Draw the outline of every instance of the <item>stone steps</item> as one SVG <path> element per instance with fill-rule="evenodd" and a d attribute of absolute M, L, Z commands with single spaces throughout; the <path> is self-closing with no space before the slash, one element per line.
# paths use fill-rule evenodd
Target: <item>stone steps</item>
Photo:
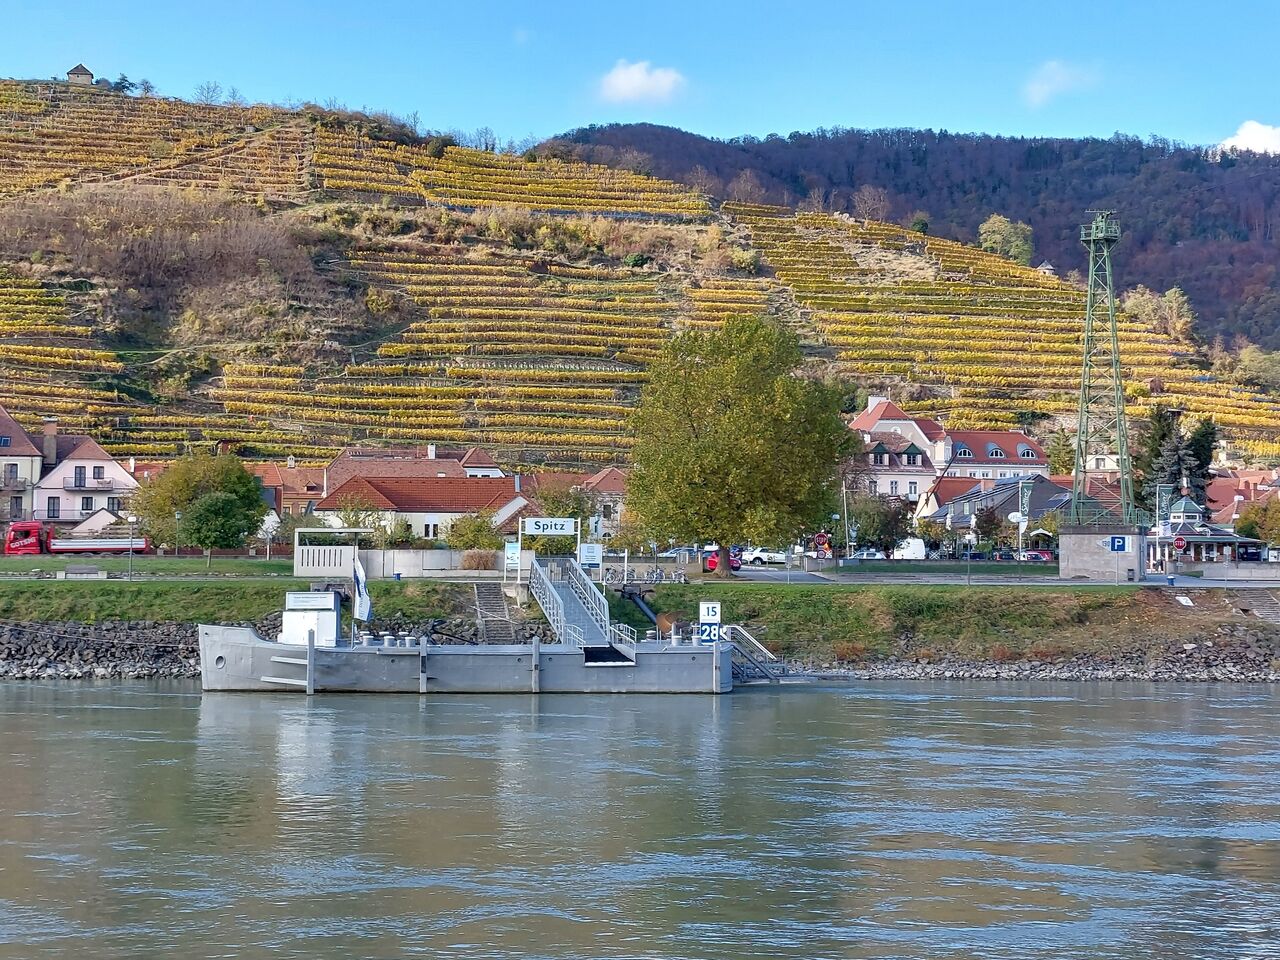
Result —
<path fill-rule="evenodd" d="M 1243 611 L 1252 612 L 1257 618 L 1280 626 L 1280 602 L 1272 592 L 1265 590 L 1250 590 L 1236 591 L 1239 608 Z"/>
<path fill-rule="evenodd" d="M 483 582 L 474 584 L 474 588 L 477 617 L 484 642 L 490 644 L 509 644 L 517 642 L 515 627 L 511 620 L 506 596 L 500 584 Z"/>

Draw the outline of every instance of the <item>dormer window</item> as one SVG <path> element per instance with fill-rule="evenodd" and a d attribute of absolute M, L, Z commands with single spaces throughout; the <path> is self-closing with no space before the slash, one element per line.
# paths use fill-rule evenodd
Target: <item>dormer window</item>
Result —
<path fill-rule="evenodd" d="M 961 446 L 956 449 L 955 456 L 960 459 L 972 459 L 973 455 L 972 451 L 965 447 Z"/>
<path fill-rule="evenodd" d="M 1005 458 L 1005 453 L 1001 448 L 993 444 L 989 444 L 987 448 L 987 453 L 990 458 L 995 459 L 1001 459 Z"/>
<path fill-rule="evenodd" d="M 1037 455 L 1035 451 L 1028 447 L 1025 446 L 1020 449 L 1020 456 L 1024 459 L 1032 460 L 1037 459 Z"/>
<path fill-rule="evenodd" d="M 10 447 L 12 442 L 11 436 L 5 435 L 0 435 L 0 447 Z"/>
<path fill-rule="evenodd" d="M 872 465 L 881 466 L 885 465 L 885 454 L 876 452 L 872 454 Z"/>
<path fill-rule="evenodd" d="M 914 467 L 919 465 L 919 455 L 912 453 L 907 453 L 905 456 L 905 464 L 908 466 Z"/>

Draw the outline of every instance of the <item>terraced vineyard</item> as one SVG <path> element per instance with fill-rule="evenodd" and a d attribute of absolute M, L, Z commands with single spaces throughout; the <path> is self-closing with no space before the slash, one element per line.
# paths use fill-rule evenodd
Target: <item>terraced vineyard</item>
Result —
<path fill-rule="evenodd" d="M 734 314 L 766 311 L 798 325 L 817 363 L 869 385 L 914 387 L 906 408 L 966 426 L 1007 426 L 1029 411 L 1072 417 L 1084 296 L 1072 286 L 972 248 L 880 224 L 750 204 L 725 204 L 721 210 L 684 186 L 600 166 L 450 147 L 408 146 L 371 138 L 358 123 L 262 107 L 207 106 L 42 83 L 0 82 L 0 201 L 25 193 L 95 183 L 226 191 L 252 200 L 265 216 L 315 218 L 329 232 L 320 284 L 345 304 L 355 297 L 390 305 L 386 325 L 373 331 L 308 303 L 322 321 L 304 345 L 293 333 L 257 343 L 205 345 L 217 367 L 175 403 L 148 403 L 148 370 L 168 348 L 115 353 L 92 302 L 17 276 L 0 276 L 0 402 L 33 429 L 47 413 L 95 436 L 116 453 L 171 457 L 190 444 L 223 440 L 250 457 L 326 458 L 350 442 L 482 443 L 506 458 L 568 465 L 626 459 L 625 423 L 654 354 L 679 330 L 715 328 Z M 1253 456 L 1280 457 L 1280 404 L 1240 386 L 1216 380 L 1195 364 L 1189 348 L 1125 318 L 1122 333 L 1133 414 L 1162 402 L 1217 419 Z M 646 255 L 622 259 L 629 247 L 582 246 L 574 256 L 526 237 L 518 248 L 478 229 L 471 211 L 506 209 L 578 229 L 585 223 L 642 232 L 684 252 L 656 265 Z M 691 252 L 710 235 L 738 238 L 745 233 L 764 256 L 768 277 L 747 277 L 716 261 L 698 261 Z M 454 232 L 409 238 L 359 225 L 361 210 L 416 207 L 418 222 L 452 223 Z M 51 268 L 29 261 L 20 273 L 44 277 Z M 346 221 L 323 219 L 338 208 L 358 211 Z"/>
<path fill-rule="evenodd" d="M 896 226 L 772 208 L 726 205 L 726 209 L 747 224 L 770 265 L 808 311 L 824 342 L 834 349 L 841 371 L 850 378 L 935 386 L 935 398 L 903 402 L 905 408 L 925 415 L 944 414 L 955 427 L 1005 427 L 1015 425 L 1019 411 L 1072 415 L 1078 386 L 1085 297 L 1076 287 L 993 255 L 949 241 L 914 234 Z M 1280 403 L 1246 387 L 1222 382 L 1190 362 L 1189 348 L 1129 318 L 1122 318 L 1120 334 L 1132 415 L 1145 415 L 1157 403 L 1179 407 L 1246 436 L 1280 430 Z"/>

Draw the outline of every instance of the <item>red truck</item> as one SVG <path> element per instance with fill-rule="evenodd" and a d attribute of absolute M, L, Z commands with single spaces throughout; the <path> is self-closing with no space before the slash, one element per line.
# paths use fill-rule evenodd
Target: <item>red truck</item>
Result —
<path fill-rule="evenodd" d="M 5 555 L 70 554 L 123 554 L 131 552 L 143 552 L 149 549 L 150 543 L 147 537 L 58 537 L 55 530 L 39 522 L 22 521 L 11 523 L 5 536 L 3 551 Z"/>

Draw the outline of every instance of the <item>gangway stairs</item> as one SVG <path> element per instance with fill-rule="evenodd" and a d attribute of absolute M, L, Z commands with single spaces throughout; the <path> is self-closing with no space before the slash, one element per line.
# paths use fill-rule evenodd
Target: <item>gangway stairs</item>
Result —
<path fill-rule="evenodd" d="M 530 592 L 542 610 L 557 640 L 583 649 L 585 662 L 592 666 L 635 666 L 635 632 L 624 625 L 611 623 L 607 599 L 574 558 L 536 558 L 530 568 Z"/>

